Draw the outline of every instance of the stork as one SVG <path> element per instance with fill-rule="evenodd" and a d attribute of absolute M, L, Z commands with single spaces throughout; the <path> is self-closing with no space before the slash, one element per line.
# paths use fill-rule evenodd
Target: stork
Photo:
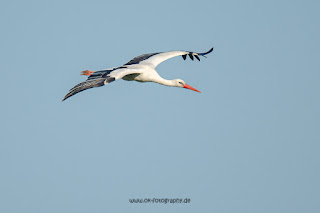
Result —
<path fill-rule="evenodd" d="M 199 56 L 207 57 L 204 56 L 212 52 L 213 48 L 212 47 L 210 50 L 204 53 L 199 53 L 188 51 L 175 51 L 161 52 L 145 54 L 138 56 L 134 58 L 127 63 L 119 67 L 102 70 L 98 71 L 94 71 L 86 70 L 81 72 L 81 75 L 85 75 L 88 76 L 87 80 L 78 84 L 72 88 L 70 90 L 65 96 L 62 101 L 80 92 L 90 88 L 103 86 L 121 78 L 127 81 L 150 82 L 154 82 L 160 84 L 168 86 L 179 87 L 189 89 L 201 93 L 200 91 L 187 84 L 181 79 L 166 80 L 159 75 L 155 69 L 159 64 L 168 59 L 178 56 L 182 56 L 183 59 L 186 60 L 188 54 L 190 59 L 194 61 L 194 57 L 200 61 Z"/>

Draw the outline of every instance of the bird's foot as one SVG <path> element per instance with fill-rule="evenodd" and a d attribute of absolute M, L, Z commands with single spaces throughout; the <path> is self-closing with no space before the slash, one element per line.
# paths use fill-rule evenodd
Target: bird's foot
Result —
<path fill-rule="evenodd" d="M 82 70 L 81 75 L 85 75 L 90 76 L 93 72 L 94 74 L 94 71 L 86 70 L 84 71 L 83 72 Z"/>

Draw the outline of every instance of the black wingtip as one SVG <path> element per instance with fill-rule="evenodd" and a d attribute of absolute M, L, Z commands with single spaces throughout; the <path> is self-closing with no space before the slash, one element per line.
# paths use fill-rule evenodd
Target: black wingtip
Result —
<path fill-rule="evenodd" d="M 194 60 L 193 55 L 192 53 L 189 53 L 189 56 L 191 60 Z"/>
<path fill-rule="evenodd" d="M 71 96 L 69 92 L 66 96 L 65 94 L 65 96 L 62 100 L 61 102 L 65 101 L 67 99 Z"/>
<path fill-rule="evenodd" d="M 182 55 L 182 57 L 185 61 L 186 60 L 187 54 L 186 55 Z"/>
<path fill-rule="evenodd" d="M 196 60 L 200 61 L 200 57 L 199 59 L 198 55 L 193 55 L 198 59 Z"/>
<path fill-rule="evenodd" d="M 208 54 L 212 52 L 214 48 L 213 46 L 210 50 L 204 53 L 199 53 L 197 54 L 203 56 Z"/>

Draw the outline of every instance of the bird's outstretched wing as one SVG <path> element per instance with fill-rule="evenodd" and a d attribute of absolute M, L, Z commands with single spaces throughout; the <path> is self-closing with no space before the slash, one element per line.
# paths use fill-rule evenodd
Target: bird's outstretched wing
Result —
<path fill-rule="evenodd" d="M 138 56 L 134 58 L 124 65 L 124 66 L 138 64 L 147 65 L 153 68 L 154 68 L 164 61 L 171 58 L 178 56 L 182 56 L 185 61 L 186 58 L 188 54 L 193 61 L 194 59 L 194 57 L 200 61 L 199 55 L 200 56 L 204 56 L 212 52 L 213 50 L 213 48 L 210 49 L 210 50 L 204 53 L 199 53 L 188 51 L 174 51 L 162 52 L 145 54 Z"/>
<path fill-rule="evenodd" d="M 110 82 L 107 82 L 107 78 L 98 78 L 89 80 L 87 80 L 78 84 L 71 89 L 70 89 L 69 93 L 66 94 L 62 101 L 63 101 L 72 96 L 80 92 L 90 88 L 103 86 Z"/>
<path fill-rule="evenodd" d="M 100 87 L 119 79 L 126 75 L 131 74 L 138 73 L 142 72 L 140 70 L 132 68 L 128 68 L 124 66 L 120 67 L 106 70 L 97 71 L 92 74 L 88 77 L 86 81 L 80 83 L 70 89 L 69 93 L 66 94 L 62 101 L 63 101 L 72 96 L 84 90 L 96 87 Z"/>

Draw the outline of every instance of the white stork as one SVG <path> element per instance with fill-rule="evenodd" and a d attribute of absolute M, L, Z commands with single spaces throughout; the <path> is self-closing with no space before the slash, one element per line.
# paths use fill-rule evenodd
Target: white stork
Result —
<path fill-rule="evenodd" d="M 155 69 L 157 65 L 170 58 L 178 56 L 182 56 L 185 61 L 187 54 L 193 61 L 194 57 L 200 61 L 199 56 L 204 56 L 212 52 L 214 48 L 211 48 L 208 52 L 202 53 L 198 53 L 187 51 L 174 51 L 162 52 L 146 54 L 141 55 L 134 58 L 127 63 L 120 67 L 114 68 L 98 71 L 89 71 L 91 70 L 82 71 L 81 75 L 85 75 L 89 76 L 86 81 L 80 83 L 70 89 L 69 93 L 65 95 L 63 101 L 77 93 L 90 88 L 103 86 L 109 83 L 121 78 L 127 81 L 149 82 L 153 82 L 168 86 L 180 87 L 190 89 L 195 91 L 201 93 L 200 91 L 190 86 L 180 79 L 167 80 L 162 78 Z"/>

